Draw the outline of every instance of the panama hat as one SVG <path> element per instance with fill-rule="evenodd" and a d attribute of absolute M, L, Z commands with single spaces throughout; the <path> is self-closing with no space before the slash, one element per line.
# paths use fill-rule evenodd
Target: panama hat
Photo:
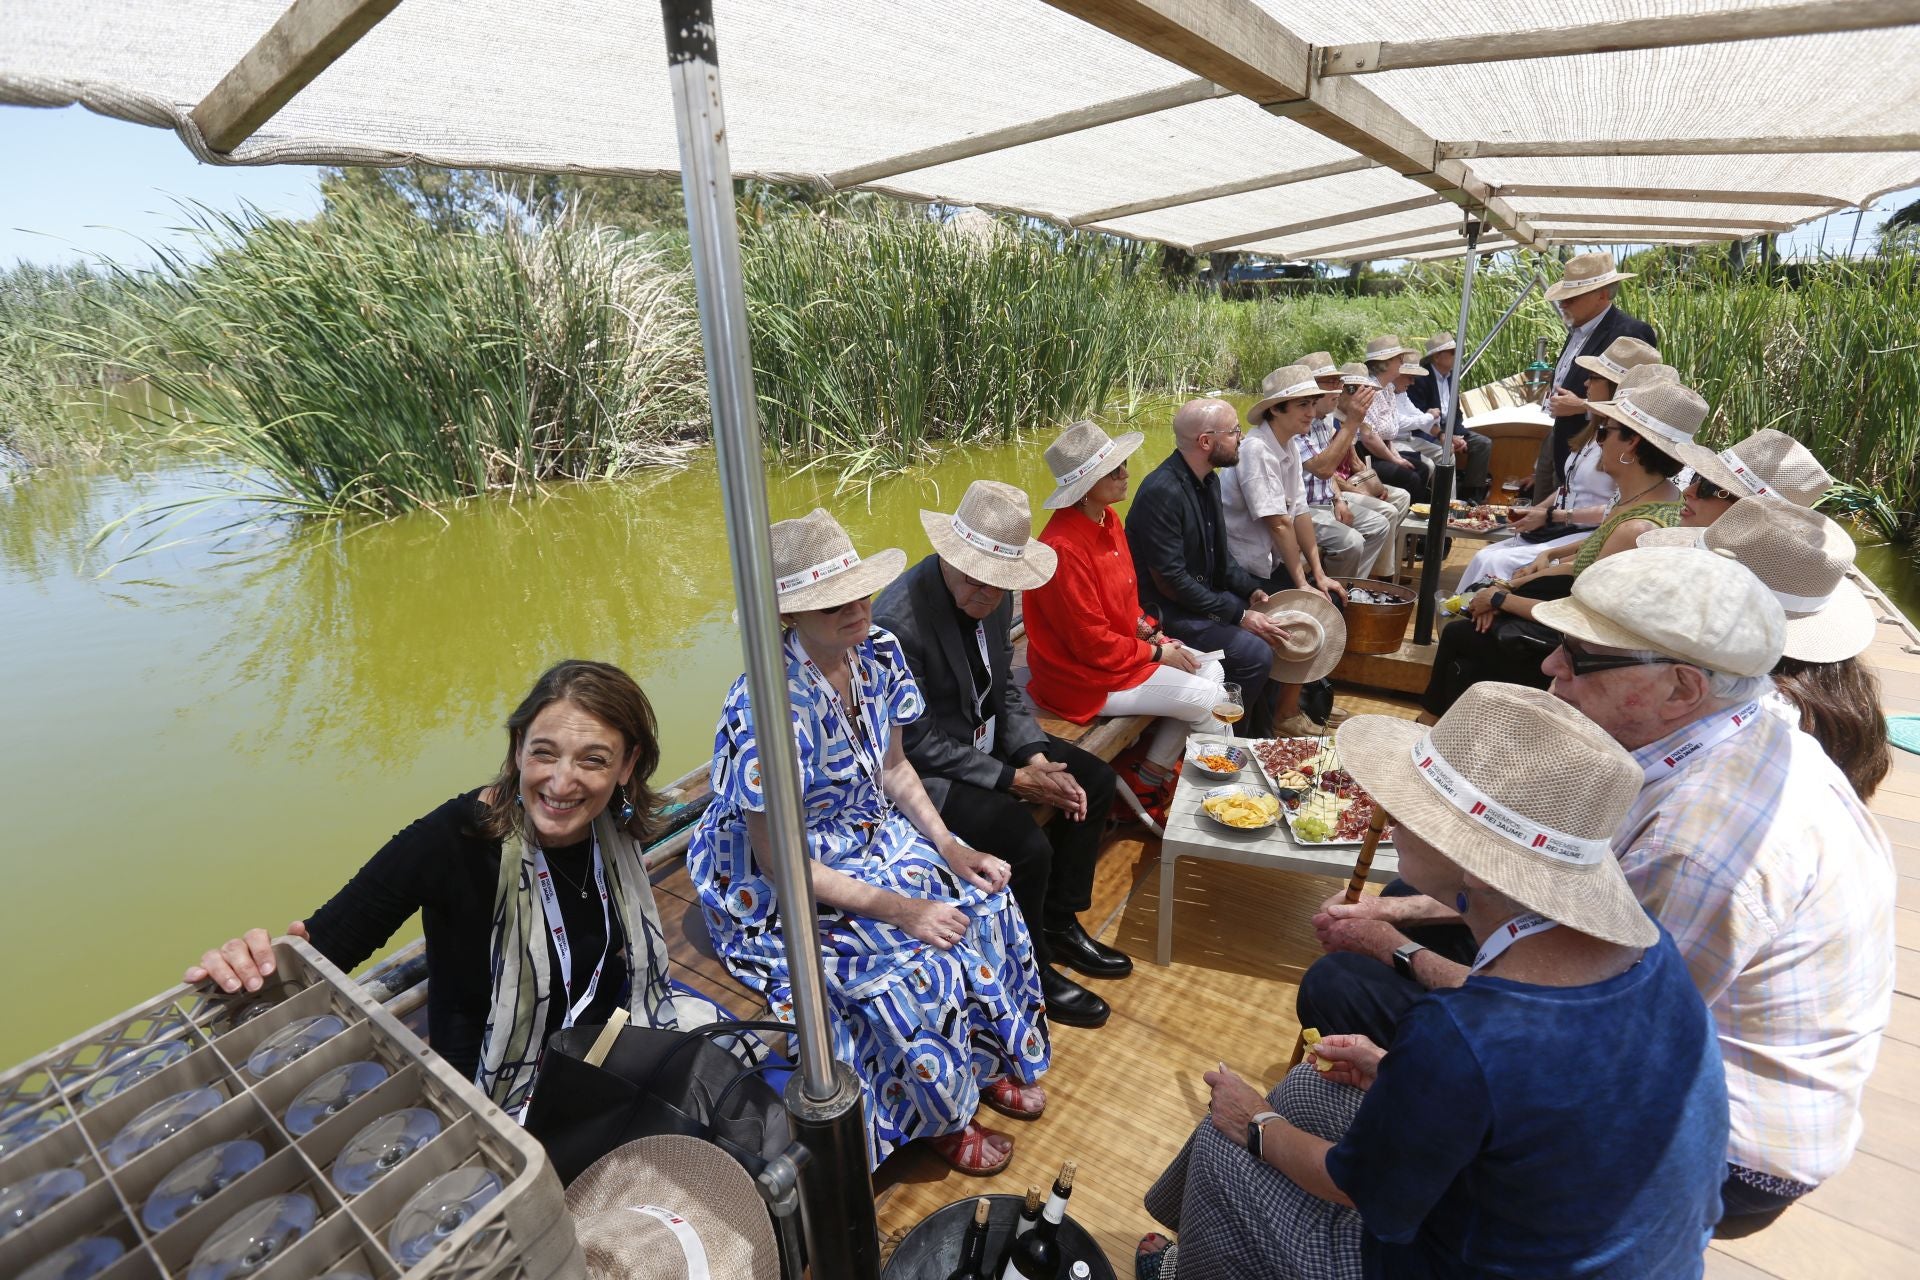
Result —
<path fill-rule="evenodd" d="M 1638 273 L 1627 273 L 1618 271 L 1610 254 L 1603 252 L 1593 252 L 1574 256 L 1568 260 L 1561 279 L 1547 288 L 1544 299 L 1550 303 L 1565 300 L 1626 279 L 1633 278 Z"/>
<path fill-rule="evenodd" d="M 1056 482 L 1056 489 L 1042 504 L 1045 509 L 1065 509 L 1080 501 L 1099 480 L 1113 471 L 1144 443 L 1144 433 L 1128 432 L 1115 439 L 1093 422 L 1084 420 L 1071 424 L 1045 452 L 1045 461 Z"/>
<path fill-rule="evenodd" d="M 983 479 L 970 484 L 954 514 L 949 515 L 921 509 L 920 520 L 940 558 L 979 582 L 1008 591 L 1034 589 L 1049 581 L 1055 572 L 1057 556 L 1053 548 L 1031 537 L 1032 522 L 1028 497 L 1022 490 L 1001 482 Z"/>
<path fill-rule="evenodd" d="M 1245 419 L 1250 426 L 1258 427 L 1264 423 L 1266 412 L 1283 401 L 1306 398 L 1313 399 L 1325 394 L 1318 385 L 1311 369 L 1303 364 L 1293 364 L 1275 370 L 1262 379 L 1261 396 L 1246 412 Z"/>
<path fill-rule="evenodd" d="M 1786 613 L 1784 656 L 1807 662 L 1836 662 L 1857 656 L 1869 647 L 1877 630 L 1874 613 L 1863 593 L 1847 578 L 1855 553 L 1853 542 L 1839 525 L 1815 511 L 1778 499 L 1758 496 L 1736 503 L 1707 528 L 1656 529 L 1642 535 L 1637 546 L 1695 546 L 1733 558 L 1753 572 L 1773 594 Z"/>
<path fill-rule="evenodd" d="M 1314 351 L 1300 358 L 1296 363 L 1307 368 L 1315 379 L 1339 376 L 1340 371 L 1327 351 Z"/>
<path fill-rule="evenodd" d="M 1802 507 L 1812 507 L 1833 484 L 1833 478 L 1804 445 L 1782 432 L 1767 427 L 1718 452 L 1696 444 L 1681 449 L 1681 459 L 1710 482 L 1736 496 L 1771 496 Z"/>
<path fill-rule="evenodd" d="M 1388 334 L 1370 339 L 1367 344 L 1363 360 L 1369 364 L 1401 356 L 1409 356 L 1418 354 L 1411 348 L 1403 345 L 1398 335 Z"/>
<path fill-rule="evenodd" d="M 1574 362 L 1577 366 L 1601 377 L 1617 386 L 1632 368 L 1660 363 L 1661 355 L 1657 348 L 1636 338 L 1624 336 L 1612 341 L 1601 354 L 1593 356 L 1577 356 Z"/>
<path fill-rule="evenodd" d="M 710 1276 L 741 1280 L 780 1280 L 780 1261 L 771 1219 L 750 1175 L 716 1146 L 687 1135 L 644 1137 L 616 1148 L 581 1173 L 564 1192 L 565 1208 L 573 1218 L 590 1280 L 686 1280 Z"/>
<path fill-rule="evenodd" d="M 1645 780 L 1632 756 L 1598 725 L 1546 691 L 1485 681 L 1472 687 L 1430 728 L 1390 715 L 1353 716 L 1335 731 L 1340 759 L 1357 782 L 1391 815 L 1450 861 L 1528 909 L 1575 930 L 1622 946 L 1650 947 L 1661 935 L 1628 886 L 1610 842 Z"/>
<path fill-rule="evenodd" d="M 1705 400 L 1696 392 L 1680 383 L 1642 372 L 1646 370 L 1657 370 L 1665 366 L 1644 365 L 1631 372 L 1641 375 L 1634 384 L 1617 389 L 1612 400 L 1587 402 L 1589 411 L 1606 417 L 1632 430 L 1664 453 L 1684 463 L 1679 447 L 1692 444 L 1694 436 L 1707 418 L 1709 410 Z"/>
<path fill-rule="evenodd" d="M 1339 366 L 1339 372 L 1344 384 L 1352 386 L 1378 387 L 1378 383 L 1362 362 L 1354 362 Z"/>
<path fill-rule="evenodd" d="M 1292 588 L 1273 594 L 1259 610 L 1288 629 L 1288 637 L 1276 644 L 1270 676 L 1283 683 L 1302 684 L 1321 679 L 1333 670 L 1344 654 L 1347 637 L 1346 621 L 1337 606 L 1318 592 Z"/>
<path fill-rule="evenodd" d="M 838 522 L 824 508 L 817 508 L 806 516 L 772 524 L 770 534 L 778 609 L 783 614 L 830 608 L 870 596 L 897 578 L 907 564 L 904 551 L 891 547 L 863 560 Z"/>
<path fill-rule="evenodd" d="M 1427 368 L 1413 355 L 1404 358 L 1398 370 L 1399 373 L 1422 376 L 1428 373 Z"/>
<path fill-rule="evenodd" d="M 1430 358 L 1435 355 L 1456 350 L 1456 340 L 1454 334 L 1444 333 L 1432 335 L 1426 342 L 1426 356 Z"/>
<path fill-rule="evenodd" d="M 1730 557 L 1697 547 L 1635 547 L 1600 560 L 1574 578 L 1570 597 L 1537 603 L 1532 617 L 1543 626 L 1593 644 L 1629 650 L 1648 650 L 1712 671 L 1741 676 L 1768 675 L 1781 657 L 1785 642 L 1786 615 L 1780 603 L 1754 573 Z"/>

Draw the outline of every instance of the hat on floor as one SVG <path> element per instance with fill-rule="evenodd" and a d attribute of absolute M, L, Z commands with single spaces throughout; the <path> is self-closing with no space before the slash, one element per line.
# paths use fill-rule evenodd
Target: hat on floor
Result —
<path fill-rule="evenodd" d="M 1598 560 L 1574 579 L 1571 597 L 1536 603 L 1533 616 L 1541 625 L 1596 645 L 1629 650 L 1648 650 L 1712 671 L 1741 676 L 1768 675 L 1781 657 L 1785 643 L 1786 613 L 1774 595 L 1753 572 L 1730 557 L 1698 547 L 1637 547 Z"/>
<path fill-rule="evenodd" d="M 1251 426 L 1257 427 L 1264 424 L 1266 413 L 1280 402 L 1303 398 L 1316 399 L 1325 394 L 1331 394 L 1320 389 L 1310 368 L 1303 364 L 1294 364 L 1274 370 L 1263 379 L 1260 398 L 1246 411 L 1245 420 Z"/>
<path fill-rule="evenodd" d="M 1314 351 L 1302 357 L 1297 363 L 1307 368 L 1314 378 L 1332 377 L 1339 376 L 1340 371 L 1327 351 Z"/>
<path fill-rule="evenodd" d="M 1330 673 L 1343 657 L 1347 640 L 1347 627 L 1340 609 L 1319 592 L 1300 589 L 1289 589 L 1272 594 L 1259 610 L 1290 630 L 1287 638 L 1276 645 L 1271 671 L 1272 678 L 1285 684 L 1303 684 L 1318 680 Z"/>
<path fill-rule="evenodd" d="M 1548 287 L 1544 299 L 1550 303 L 1562 301 L 1635 276 L 1637 274 L 1618 271 L 1610 254 L 1605 252 L 1592 252 L 1574 256 L 1567 262 L 1561 279 Z"/>
<path fill-rule="evenodd" d="M 950 515 L 921 509 L 919 516 L 931 542 L 942 559 L 976 581 L 1008 591 L 1033 589 L 1047 583 L 1055 572 L 1057 557 L 1053 547 L 1034 539 L 1028 495 L 1015 486 L 992 480 L 977 480 L 968 487 L 956 511 Z"/>
<path fill-rule="evenodd" d="M 1807 662 L 1836 662 L 1857 656 L 1871 645 L 1877 624 L 1870 603 L 1847 575 L 1856 554 L 1852 540 L 1838 524 L 1813 510 L 1774 498 L 1757 496 L 1734 504 L 1709 527 L 1656 529 L 1641 535 L 1637 546 L 1695 546 L 1733 558 L 1753 572 L 1782 605 L 1787 619 L 1783 656 Z"/>
<path fill-rule="evenodd" d="M 1665 368 L 1658 365 L 1644 365 L 1633 371 L 1636 384 L 1620 387 L 1611 400 L 1588 402 L 1589 412 L 1600 414 L 1632 430 L 1667 455 L 1684 463 L 1679 447 L 1690 445 L 1709 414 L 1707 403 L 1698 393 L 1683 385 L 1642 371 Z"/>
<path fill-rule="evenodd" d="M 713 1144 L 683 1134 L 640 1138 L 617 1148 L 586 1169 L 565 1191 L 565 1206 L 572 1216 L 590 1280 L 692 1280 L 709 1276 L 756 1280 L 779 1280 L 781 1270 L 776 1239 L 768 1211 L 747 1171 Z"/>
<path fill-rule="evenodd" d="M 907 565 L 904 550 L 887 548 L 863 560 L 840 524 L 822 507 L 804 517 L 775 522 L 770 531 L 778 610 L 783 614 L 830 608 L 873 595 L 897 578 Z"/>
<path fill-rule="evenodd" d="M 1601 354 L 1592 356 L 1577 356 L 1574 362 L 1577 366 L 1603 378 L 1617 387 L 1629 370 L 1639 366 L 1655 364 L 1661 362 L 1661 355 L 1657 348 L 1636 338 L 1623 336 L 1613 340 Z"/>
<path fill-rule="evenodd" d="M 1042 504 L 1045 509 L 1065 509 L 1082 500 L 1096 483 L 1114 470 L 1144 443 L 1144 433 L 1129 431 L 1116 439 L 1091 421 L 1082 420 L 1069 425 L 1045 452 L 1045 461 L 1056 482 L 1056 489 Z"/>
<path fill-rule="evenodd" d="M 1426 356 L 1430 358 L 1438 354 L 1457 350 L 1455 335 L 1448 333 L 1442 333 L 1434 335 L 1426 341 Z"/>
<path fill-rule="evenodd" d="M 1631 755 L 1595 723 L 1547 691 L 1486 681 L 1473 686 L 1431 727 L 1384 715 L 1356 715 L 1337 728 L 1336 741 L 1342 763 L 1379 806 L 1453 863 L 1516 902 L 1567 927 L 1621 946 L 1648 947 L 1658 943 L 1659 932 L 1628 886 L 1610 842 L 1644 784 L 1644 773 Z"/>
<path fill-rule="evenodd" d="M 1365 363 L 1370 364 L 1399 356 L 1411 356 L 1417 354 L 1414 349 L 1403 345 L 1398 335 L 1388 334 L 1370 339 L 1367 344 L 1364 357 Z"/>
<path fill-rule="evenodd" d="M 1681 451 L 1681 457 L 1695 472 L 1721 489 L 1738 496 L 1770 496 L 1803 507 L 1812 507 L 1833 484 L 1833 478 L 1805 446 L 1783 432 L 1765 427 L 1728 448 L 1717 452 L 1694 443 Z"/>

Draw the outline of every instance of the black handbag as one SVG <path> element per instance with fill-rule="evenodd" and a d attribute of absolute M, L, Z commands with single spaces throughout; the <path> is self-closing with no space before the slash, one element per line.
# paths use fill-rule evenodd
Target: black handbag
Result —
<path fill-rule="evenodd" d="M 681 1134 L 713 1142 L 756 1176 L 791 1143 L 791 1131 L 784 1104 L 765 1074 L 791 1065 L 776 1058 L 748 1066 L 736 1053 L 715 1042 L 729 1035 L 748 1043 L 747 1032 L 791 1034 L 790 1024 L 770 1021 L 722 1021 L 686 1031 L 626 1025 L 599 1066 L 584 1061 L 603 1028 L 577 1025 L 550 1036 L 524 1128 L 544 1146 L 563 1185 L 570 1182 L 602 1156 L 625 1143 L 646 1136 Z"/>

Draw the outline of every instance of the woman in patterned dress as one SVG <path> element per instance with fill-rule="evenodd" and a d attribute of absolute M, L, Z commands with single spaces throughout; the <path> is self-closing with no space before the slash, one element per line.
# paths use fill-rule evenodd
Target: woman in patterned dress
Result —
<path fill-rule="evenodd" d="M 954 1168 L 973 1175 L 997 1173 L 1011 1160 L 1012 1138 L 980 1126 L 974 1115 L 981 1102 L 1023 1119 L 1038 1115 L 1046 1100 L 1036 1081 L 1051 1059 L 1044 1005 L 1027 928 L 1006 887 L 1008 863 L 965 844 L 947 830 L 904 754 L 897 728 L 924 710 L 918 687 L 892 635 L 870 624 L 869 597 L 903 570 L 905 554 L 893 548 L 862 561 L 833 517 L 818 508 L 806 518 L 774 524 L 772 538 L 792 720 L 797 745 L 835 1056 L 853 1067 L 862 1082 L 872 1166 L 905 1142 L 925 1137 Z M 762 868 L 771 853 L 756 738 L 757 725 L 743 676 L 729 692 L 716 734 L 711 804 L 693 835 L 687 860 L 714 943 L 735 977 L 767 995 L 775 1016 L 792 1019 L 790 975 L 772 882 Z"/>

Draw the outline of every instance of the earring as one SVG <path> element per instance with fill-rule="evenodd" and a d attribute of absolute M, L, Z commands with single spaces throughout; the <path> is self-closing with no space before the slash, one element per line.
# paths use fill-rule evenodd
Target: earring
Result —
<path fill-rule="evenodd" d="M 1631 465 L 1635 460 L 1635 455 L 1631 450 L 1621 454 L 1617 460 L 1621 465 Z"/>
<path fill-rule="evenodd" d="M 615 794 L 616 802 L 616 810 L 618 821 L 624 824 L 631 822 L 635 815 L 635 809 L 631 801 L 627 796 L 623 786 L 616 784 Z"/>
<path fill-rule="evenodd" d="M 516 808 L 523 807 L 523 799 L 520 793 L 516 790 L 513 801 Z"/>
<path fill-rule="evenodd" d="M 1464 887 L 1456 893 L 1455 904 L 1457 912 L 1463 916 L 1468 912 L 1469 902 L 1468 893 Z"/>

